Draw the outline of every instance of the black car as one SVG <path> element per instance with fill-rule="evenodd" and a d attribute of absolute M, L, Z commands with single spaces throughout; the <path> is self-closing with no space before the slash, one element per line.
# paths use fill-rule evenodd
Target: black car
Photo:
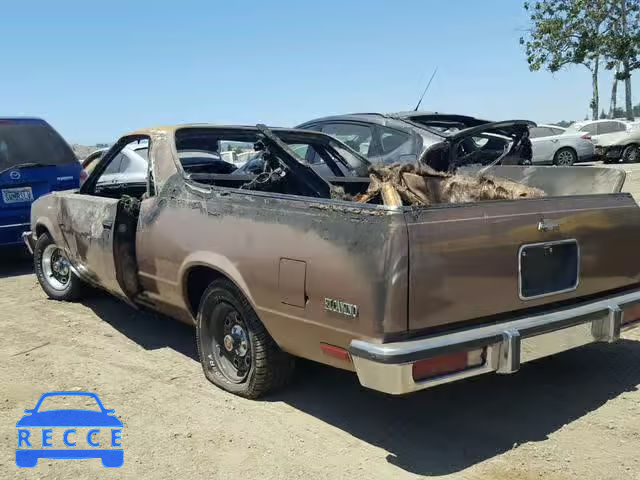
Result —
<path fill-rule="evenodd" d="M 451 170 L 457 166 L 467 164 L 487 164 L 498 160 L 502 164 L 531 164 L 531 145 L 528 139 L 528 129 L 537 125 L 527 120 L 513 120 L 501 122 L 491 122 L 468 116 L 411 111 L 392 114 L 366 113 L 331 116 L 305 122 L 296 128 L 315 130 L 333 136 L 364 156 L 373 164 L 412 163 L 420 159 L 437 170 Z"/>

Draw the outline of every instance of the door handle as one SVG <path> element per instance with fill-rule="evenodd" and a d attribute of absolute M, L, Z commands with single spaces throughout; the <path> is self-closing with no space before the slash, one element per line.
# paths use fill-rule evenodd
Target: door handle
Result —
<path fill-rule="evenodd" d="M 112 229 L 113 225 L 113 222 L 109 221 L 103 221 L 102 224 L 103 228 L 106 229 Z"/>

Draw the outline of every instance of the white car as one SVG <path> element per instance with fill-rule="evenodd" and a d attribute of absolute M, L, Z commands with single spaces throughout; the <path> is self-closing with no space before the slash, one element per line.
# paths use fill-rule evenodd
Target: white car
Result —
<path fill-rule="evenodd" d="M 640 124 L 621 120 L 610 119 L 612 120 L 603 120 L 576 122 L 569 127 L 570 130 L 590 134 L 595 147 L 597 156 L 603 159 L 605 163 L 613 163 L 622 160 L 627 163 L 632 163 L 640 161 Z"/>
<path fill-rule="evenodd" d="M 147 155 L 148 149 L 147 145 L 134 146 L 136 147 L 126 146 L 108 166 L 101 178 L 102 183 L 122 182 L 123 177 L 126 177 L 128 182 L 134 183 L 138 182 L 145 183 L 147 177 L 148 159 Z M 82 165 L 85 171 L 89 174 L 95 167 L 102 156 L 109 149 L 105 148 L 93 152 L 83 160 Z"/>
<path fill-rule="evenodd" d="M 589 135 L 583 132 L 571 131 L 555 125 L 537 125 L 539 126 L 530 128 L 530 139 L 532 144 L 534 164 L 551 164 L 561 166 L 569 166 L 577 162 L 592 161 L 595 155 L 594 146 Z"/>

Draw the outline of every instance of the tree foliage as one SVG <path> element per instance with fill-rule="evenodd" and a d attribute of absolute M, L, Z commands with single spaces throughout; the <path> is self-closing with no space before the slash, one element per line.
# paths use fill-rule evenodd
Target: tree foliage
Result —
<path fill-rule="evenodd" d="M 625 80 L 627 107 L 627 116 L 631 115 L 631 85 L 629 79 L 633 70 L 640 68 L 640 0 L 537 0 L 533 2 L 525 2 L 524 7 L 529 13 L 532 27 L 519 41 L 524 47 L 529 68 L 533 71 L 544 69 L 554 73 L 566 66 L 580 64 L 585 66 L 591 71 L 593 92 L 590 105 L 594 119 L 598 117 L 599 109 L 598 73 L 600 62 L 604 61 L 607 69 L 611 70 L 619 65 L 623 67 L 616 74 L 616 79 Z"/>
<path fill-rule="evenodd" d="M 527 61 L 531 70 L 536 71 L 544 68 L 553 73 L 570 64 L 590 64 L 600 57 L 602 53 L 602 39 L 606 32 L 607 24 L 608 0 L 541 0 L 533 3 L 525 2 L 524 7 L 530 14 L 531 21 L 533 26 L 526 37 L 520 39 L 521 44 L 525 46 Z"/>

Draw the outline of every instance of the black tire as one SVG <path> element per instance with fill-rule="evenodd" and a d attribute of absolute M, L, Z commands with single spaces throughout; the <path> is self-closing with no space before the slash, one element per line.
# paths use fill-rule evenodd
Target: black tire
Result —
<path fill-rule="evenodd" d="M 43 233 L 38 238 L 35 245 L 33 257 L 34 261 L 34 269 L 38 280 L 42 288 L 50 298 L 61 301 L 74 301 L 82 297 L 85 292 L 85 284 L 73 272 L 69 271 L 68 277 L 68 281 L 63 288 L 54 288 L 47 278 L 43 268 L 43 255 L 48 246 L 55 244 L 48 233 Z"/>
<path fill-rule="evenodd" d="M 565 147 L 558 150 L 554 156 L 553 164 L 557 166 L 571 166 L 578 161 L 577 153 L 571 147 Z"/>
<path fill-rule="evenodd" d="M 623 150 L 622 159 L 624 163 L 638 163 L 640 160 L 640 145 L 634 144 L 629 145 Z"/>
<path fill-rule="evenodd" d="M 266 330 L 246 298 L 233 283 L 225 279 L 213 281 L 202 296 L 197 316 L 196 333 L 196 340 L 199 358 L 206 378 L 220 388 L 242 397 L 254 399 L 285 385 L 291 380 L 295 364 L 294 358 L 281 350 Z M 226 344 L 220 336 L 227 324 L 229 315 L 233 315 L 246 331 L 248 339 L 245 357 L 250 355 L 250 365 L 244 373 L 238 369 L 238 378 L 230 378 L 228 372 L 231 362 L 226 357 L 235 356 L 233 352 L 224 351 Z"/>

